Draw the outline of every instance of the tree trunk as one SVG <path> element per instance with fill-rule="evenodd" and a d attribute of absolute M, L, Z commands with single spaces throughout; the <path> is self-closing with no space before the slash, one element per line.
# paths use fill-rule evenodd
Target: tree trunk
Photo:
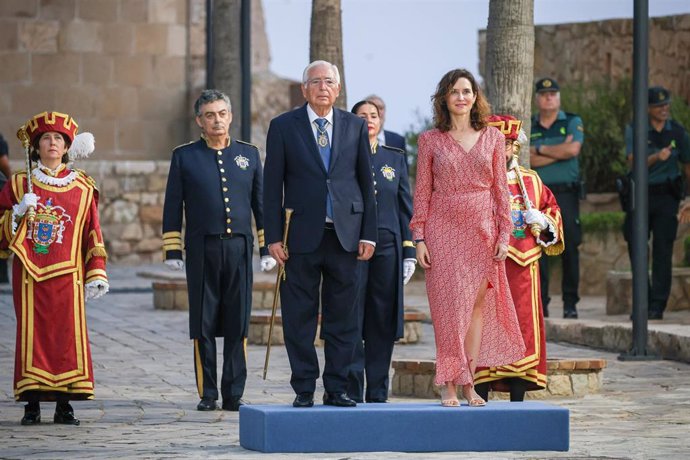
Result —
<path fill-rule="evenodd" d="M 213 48 L 214 70 L 212 79 L 215 89 L 222 91 L 230 97 L 232 107 L 233 119 L 230 130 L 232 138 L 240 138 L 242 119 L 242 83 L 241 60 L 241 0 L 214 0 L 213 29 Z"/>
<path fill-rule="evenodd" d="M 488 98 L 492 106 L 493 113 L 512 115 L 523 121 L 523 129 L 529 138 L 531 125 L 530 118 L 534 63 L 534 0 L 490 0 L 488 24 L 486 38 L 486 59 L 485 84 Z M 529 152 L 526 144 L 520 153 L 520 163 L 525 166 L 529 166 Z"/>
<path fill-rule="evenodd" d="M 342 31 L 342 23 L 341 0 L 312 0 L 312 6 L 311 26 L 310 35 L 310 61 L 320 60 L 324 60 L 334 64 L 338 67 L 341 80 L 341 91 L 335 105 L 347 111 L 344 64 L 343 60 Z"/>

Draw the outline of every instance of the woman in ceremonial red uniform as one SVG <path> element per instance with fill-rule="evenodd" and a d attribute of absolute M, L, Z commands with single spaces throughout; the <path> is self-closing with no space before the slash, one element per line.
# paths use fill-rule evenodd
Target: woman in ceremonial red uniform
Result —
<path fill-rule="evenodd" d="M 75 158 L 72 154 L 89 154 L 93 149 L 93 136 L 87 133 L 76 137 L 78 125 L 69 115 L 56 112 L 45 112 L 32 117 L 17 133 L 35 164 L 30 172 L 31 182 L 27 181 L 27 171 L 15 173 L 0 194 L 0 249 L 6 258 L 11 251 L 15 255 L 12 273 L 13 297 L 17 321 L 14 385 L 15 400 L 28 402 L 21 423 L 26 426 L 40 423 L 40 401 L 57 401 L 54 423 L 79 425 L 68 400 L 94 399 L 94 381 L 86 323 L 85 300 L 99 297 L 107 292 L 106 257 L 98 216 L 98 192 L 92 179 L 82 171 L 69 168 L 66 162 Z"/>
<path fill-rule="evenodd" d="M 540 390 L 546 387 L 546 347 L 542 303 L 540 293 L 539 260 L 542 254 L 557 255 L 564 251 L 563 230 L 560 209 L 552 192 L 544 185 L 535 171 L 521 167 L 516 163 L 520 145 L 517 140 L 521 125 L 520 121 L 509 115 L 493 115 L 488 120 L 489 126 L 496 126 L 505 136 L 505 159 L 508 169 L 507 173 L 512 227 L 506 264 L 507 277 L 526 349 L 526 357 L 504 366 L 478 368 L 475 373 L 475 383 L 478 394 L 486 400 L 490 388 L 494 391 L 510 392 L 510 401 L 524 401 L 525 391 Z"/>
<path fill-rule="evenodd" d="M 417 247 L 417 259 L 426 272 L 426 283 L 436 343 L 436 384 L 440 385 L 443 406 L 459 406 L 456 387 L 461 386 L 463 396 L 471 406 L 482 406 L 486 402 L 474 390 L 474 373 L 477 366 L 495 366 L 507 364 L 523 358 L 525 350 L 505 273 L 505 262 L 511 228 L 504 154 L 504 137 L 496 128 L 486 126 L 485 119 L 490 109 L 471 72 L 456 68 L 442 78 L 433 97 L 434 121 L 435 128 L 420 135 L 418 142 L 418 164 L 413 217 L 410 224 Z"/>

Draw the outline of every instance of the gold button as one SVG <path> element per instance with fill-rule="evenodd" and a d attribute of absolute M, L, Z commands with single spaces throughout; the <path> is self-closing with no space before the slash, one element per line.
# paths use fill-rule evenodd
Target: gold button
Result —
<path fill-rule="evenodd" d="M 224 173 L 225 171 L 222 167 L 220 170 L 221 173 Z"/>
<path fill-rule="evenodd" d="M 228 228 L 227 230 L 226 228 L 226 233 L 232 233 L 232 230 Z"/>
<path fill-rule="evenodd" d="M 226 206 L 225 211 L 229 213 L 230 212 L 230 208 L 227 208 Z"/>
<path fill-rule="evenodd" d="M 226 221 L 227 223 L 231 223 L 231 219 L 229 218 L 227 218 Z"/>
<path fill-rule="evenodd" d="M 223 187 L 223 191 L 226 192 L 228 191 L 228 188 L 227 187 Z"/>
<path fill-rule="evenodd" d="M 228 180 L 224 177 L 222 177 L 222 182 L 226 182 Z"/>
<path fill-rule="evenodd" d="M 217 161 L 219 162 L 217 163 L 222 165 L 223 163 L 224 162 L 220 159 Z"/>
<path fill-rule="evenodd" d="M 224 200 L 226 203 L 229 202 L 229 198 L 225 197 L 227 198 L 224 198 Z"/>
<path fill-rule="evenodd" d="M 222 151 L 217 151 L 217 155 L 221 156 L 222 155 Z"/>

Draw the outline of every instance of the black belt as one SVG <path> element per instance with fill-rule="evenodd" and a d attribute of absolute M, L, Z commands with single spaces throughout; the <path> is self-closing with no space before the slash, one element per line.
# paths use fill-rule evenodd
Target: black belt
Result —
<path fill-rule="evenodd" d="M 224 240 L 231 239 L 237 236 L 239 236 L 233 233 L 226 233 L 224 234 L 216 234 L 206 235 L 206 237 L 213 239 L 217 239 Z"/>
<path fill-rule="evenodd" d="M 335 230 L 335 227 L 333 222 L 325 222 L 324 227 L 327 230 Z"/>
<path fill-rule="evenodd" d="M 667 181 L 666 183 L 654 184 L 649 184 L 648 187 L 648 193 L 654 195 L 669 194 L 673 193 L 670 185 Z"/>
<path fill-rule="evenodd" d="M 575 182 L 571 183 L 566 183 L 546 184 L 549 189 L 554 193 L 573 192 L 579 192 L 579 183 Z"/>

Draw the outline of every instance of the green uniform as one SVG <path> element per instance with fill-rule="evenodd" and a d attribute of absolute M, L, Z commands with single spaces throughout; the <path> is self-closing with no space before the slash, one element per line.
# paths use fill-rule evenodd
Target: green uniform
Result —
<path fill-rule="evenodd" d="M 582 119 L 577 115 L 559 110 L 556 121 L 547 129 L 542 126 L 539 122 L 539 114 L 535 115 L 532 119 L 531 134 L 531 145 L 538 147 L 544 145 L 554 145 L 564 143 L 568 135 L 572 135 L 572 140 L 578 142 L 583 143 L 584 139 L 584 133 Z M 566 160 L 557 161 L 547 166 L 532 169 L 538 173 L 544 184 L 550 187 L 554 184 L 565 184 L 578 183 L 580 179 L 579 162 L 577 156 Z"/>

